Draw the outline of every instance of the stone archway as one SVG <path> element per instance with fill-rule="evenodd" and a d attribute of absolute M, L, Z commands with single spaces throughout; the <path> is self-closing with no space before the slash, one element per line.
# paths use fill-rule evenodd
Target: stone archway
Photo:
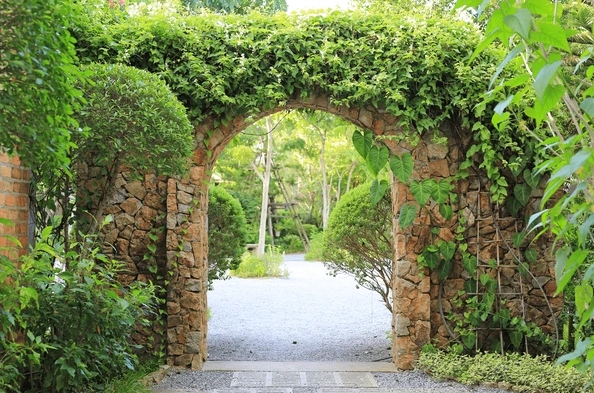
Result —
<path fill-rule="evenodd" d="M 301 34 L 319 34 L 321 23 L 325 23 L 331 32 L 320 45 L 310 39 L 305 46 L 290 28 L 283 34 L 286 21 L 264 22 L 265 27 L 257 30 L 263 40 L 280 39 L 285 46 L 257 47 L 255 40 L 244 47 L 241 41 L 253 22 L 199 21 L 213 29 L 214 42 L 221 44 L 222 57 L 208 63 L 209 50 L 196 43 L 196 34 L 204 32 L 202 23 L 194 30 L 157 21 L 140 29 L 133 22 L 102 37 L 79 37 L 86 57 L 95 52 L 96 59 L 106 59 L 104 53 L 111 52 L 112 59 L 161 74 L 186 105 L 195 125 L 196 146 L 189 175 L 180 179 L 147 175 L 143 181 L 133 180 L 123 171 L 117 180 L 115 193 L 106 212 L 114 216 L 114 221 L 104 228 L 105 251 L 126 263 L 129 272 L 121 277 L 122 282 L 152 279 L 165 287 L 166 315 L 165 326 L 155 325 L 152 331 L 138 333 L 135 339 L 140 342 L 164 332 L 168 362 L 173 365 L 200 369 L 206 358 L 207 311 L 207 237 L 208 181 L 216 160 L 229 141 L 253 121 L 283 110 L 306 108 L 324 111 L 338 116 L 380 136 L 400 136 L 402 119 L 394 115 L 403 105 L 419 116 L 434 116 L 433 129 L 446 138 L 444 143 L 433 142 L 434 132 L 425 131 L 414 146 L 405 141 L 384 140 L 393 154 L 409 151 L 414 159 L 415 179 L 447 178 L 456 174 L 472 141 L 471 131 L 463 128 L 459 116 L 469 108 L 444 108 L 457 97 L 446 96 L 461 76 L 452 65 L 435 70 L 436 63 L 465 65 L 473 49 L 461 38 L 469 36 L 467 27 L 449 29 L 450 21 L 435 23 L 432 31 L 416 29 L 417 24 L 397 24 L 371 15 L 360 31 L 352 27 L 349 17 L 330 16 L 327 21 L 313 16 L 310 25 L 298 19 Z M 459 216 L 469 225 L 468 234 L 476 239 L 468 244 L 482 264 L 497 258 L 507 280 L 511 282 L 521 274 L 510 268 L 514 255 L 509 249 L 500 257 L 499 252 L 512 237 L 508 228 L 524 223 L 499 210 L 494 214 L 487 183 L 478 171 L 467 178 L 457 180 L 454 185 L 457 198 L 452 219 L 433 223 L 437 232 L 427 229 L 428 216 L 420 213 L 412 226 L 403 231 L 396 222 L 400 207 L 412 198 L 408 188 L 397 182 L 392 183 L 394 227 L 394 267 L 393 360 L 397 367 L 410 370 L 423 345 L 433 340 L 444 344 L 451 335 L 443 316 L 454 308 L 452 300 L 468 278 L 457 259 L 446 284 L 428 271 L 418 272 L 417 257 L 434 236 L 452 241 L 458 236 Z M 538 300 L 529 300 L 534 287 L 548 295 L 554 292 L 552 261 L 543 257 L 535 267 L 534 284 L 525 287 L 527 303 L 535 303 L 534 318 L 540 326 L 548 326 L 548 316 L 558 309 L 537 310 Z M 399 87 L 389 87 L 378 67 L 400 61 L 399 55 L 409 60 L 430 57 L 427 68 L 411 73 L 406 63 Z M 458 60 L 451 58 L 448 52 L 438 53 L 442 58 L 436 60 L 434 48 L 423 44 L 444 39 L 448 33 L 460 38 L 443 44 L 449 47 L 459 43 L 454 53 L 463 53 Z M 435 104 L 429 108 L 418 96 L 420 79 L 426 82 Z M 247 79 L 232 67 L 255 66 L 253 78 Z M 333 65 L 344 61 L 361 72 L 351 73 Z M 399 53 L 392 49 L 403 36 L 419 34 L 401 44 Z M 289 54 L 283 64 L 274 50 L 280 47 Z M 176 27 L 172 36 L 160 36 L 165 27 Z M 337 36 L 350 44 L 348 51 L 343 51 Z M 87 167 L 89 182 L 99 172 Z M 542 256 L 550 245 L 541 237 Z M 223 81 L 216 92 L 209 90 L 219 79 Z M 365 69 L 378 70 L 377 74 L 360 75 Z M 236 41 L 231 45 L 225 42 L 233 33 Z M 334 50 L 333 63 L 327 58 L 329 50 Z M 192 66 L 176 68 L 170 65 L 187 63 Z M 252 94 L 260 94 L 257 100 L 245 100 Z M 225 77 L 213 78 L 211 72 L 220 73 Z M 115 36 L 119 37 L 123 43 L 113 44 Z M 362 54 L 352 49 L 366 47 Z M 408 117 L 411 127 L 417 119 Z M 163 57 L 155 56 L 155 51 L 162 51 Z M 256 58 L 256 49 L 263 52 Z"/>

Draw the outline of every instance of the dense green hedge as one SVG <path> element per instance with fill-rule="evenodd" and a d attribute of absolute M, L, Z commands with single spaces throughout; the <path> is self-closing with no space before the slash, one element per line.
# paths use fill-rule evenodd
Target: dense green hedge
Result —
<path fill-rule="evenodd" d="M 208 230 L 209 234 L 208 238 L 209 244 L 209 271 L 208 278 L 210 284 L 215 279 L 219 279 L 224 278 L 227 271 L 237 269 L 241 261 L 241 258 L 245 250 L 247 238 L 247 225 L 244 212 L 238 200 L 236 199 L 221 187 L 214 186 L 209 188 Z"/>
<path fill-rule="evenodd" d="M 110 26 L 83 25 L 76 29 L 78 55 L 84 61 L 121 62 L 159 74 L 186 105 L 192 120 L 199 121 L 208 116 L 215 116 L 224 120 L 240 114 L 254 113 L 280 105 L 289 98 L 308 97 L 318 90 L 328 93 L 334 103 L 350 106 L 369 104 L 384 108 L 401 117 L 402 125 L 422 131 L 433 127 L 444 119 L 471 114 L 475 101 L 485 90 L 495 61 L 486 54 L 469 64 L 469 59 L 478 41 L 477 31 L 470 25 L 452 20 L 421 20 L 403 16 L 337 12 L 326 15 L 288 16 L 283 14 L 268 16 L 253 14 L 249 17 L 227 16 L 154 17 L 132 18 Z"/>

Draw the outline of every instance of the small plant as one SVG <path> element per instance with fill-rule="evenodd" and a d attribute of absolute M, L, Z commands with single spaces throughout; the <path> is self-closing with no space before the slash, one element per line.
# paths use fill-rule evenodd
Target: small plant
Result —
<path fill-rule="evenodd" d="M 463 355 L 458 351 L 441 351 L 430 345 L 425 345 L 418 361 L 418 367 L 424 370 L 439 379 L 452 379 L 468 385 L 474 385 L 482 383 L 495 383 L 515 392 L 571 393 L 584 391 L 591 376 L 586 373 L 581 373 L 574 369 L 561 366 L 547 360 L 545 356 L 533 357 L 527 354 L 522 355 L 515 353 L 503 355 L 492 353 L 480 353 L 474 356 Z"/>
<path fill-rule="evenodd" d="M 279 252 L 277 248 L 269 246 L 266 252 L 261 258 L 250 252 L 245 252 L 242 257 L 242 260 L 238 268 L 234 271 L 232 271 L 232 275 L 243 278 L 264 277 L 288 277 L 289 273 L 287 269 L 282 267 L 281 266 L 284 254 Z"/>
<path fill-rule="evenodd" d="M 49 244 L 52 228 L 48 227 L 42 232 L 42 236 L 32 251 L 15 262 L 0 256 L 0 302 L 2 309 L 0 316 L 0 392 L 82 392 L 103 391 L 108 382 L 120 376 L 127 370 L 133 370 L 138 363 L 137 348 L 129 343 L 137 325 L 147 323 L 146 316 L 153 311 L 155 287 L 138 282 L 126 287 L 118 283 L 117 276 L 121 266 L 100 254 L 91 241 L 73 247 L 73 251 L 66 252 Z M 67 267 L 66 270 L 56 267 L 56 261 Z"/>

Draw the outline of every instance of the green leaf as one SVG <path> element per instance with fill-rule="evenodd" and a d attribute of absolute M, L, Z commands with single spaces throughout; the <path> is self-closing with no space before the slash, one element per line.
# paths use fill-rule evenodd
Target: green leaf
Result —
<path fill-rule="evenodd" d="M 530 37 L 532 42 L 537 42 L 544 45 L 549 46 L 566 51 L 570 51 L 570 49 L 565 32 L 565 29 L 560 25 L 547 22 L 543 20 L 536 20 L 536 27 L 538 29 L 532 32 Z"/>
<path fill-rule="evenodd" d="M 534 81 L 534 88 L 538 99 L 542 99 L 546 91 L 549 86 L 551 81 L 555 76 L 559 67 L 561 66 L 562 62 L 561 60 L 548 64 L 541 68 L 536 77 Z"/>
<path fill-rule="evenodd" d="M 412 224 L 416 216 L 418 211 L 417 209 L 417 205 L 410 203 L 405 203 L 400 210 L 399 219 L 399 224 L 401 229 L 405 229 Z"/>
<path fill-rule="evenodd" d="M 421 181 L 423 182 L 415 181 L 411 182 L 410 189 L 411 193 L 417 202 L 423 207 L 428 201 L 432 193 L 436 187 L 436 183 L 434 179 L 425 179 Z"/>
<path fill-rule="evenodd" d="M 456 245 L 454 242 L 450 241 L 441 241 L 438 245 L 440 251 L 445 261 L 451 261 L 454 255 L 456 249 Z"/>
<path fill-rule="evenodd" d="M 371 148 L 373 141 L 373 133 L 369 131 L 360 132 L 355 130 L 352 137 L 352 141 L 356 150 L 359 154 L 359 155 L 365 159 L 367 159 L 367 157 Z"/>
<path fill-rule="evenodd" d="M 513 243 L 514 247 L 519 248 L 520 246 L 523 242 L 526 236 L 526 233 L 524 232 L 518 232 L 520 233 L 515 233 L 513 236 Z"/>
<path fill-rule="evenodd" d="M 389 149 L 385 146 L 378 147 L 376 146 L 372 146 L 369 152 L 367 161 L 372 172 L 377 175 L 380 171 L 387 163 L 389 158 Z"/>
<path fill-rule="evenodd" d="M 474 293 L 477 291 L 476 284 L 476 280 L 472 278 L 464 281 L 464 291 L 467 293 Z"/>
<path fill-rule="evenodd" d="M 390 160 L 390 167 L 393 173 L 401 182 L 406 184 L 409 180 L 413 172 L 413 168 L 414 164 L 413 159 L 410 153 L 404 153 L 400 156 L 394 155 Z"/>
<path fill-rule="evenodd" d="M 471 332 L 467 334 L 462 336 L 462 340 L 465 346 L 469 349 L 473 349 L 475 345 L 476 339 L 476 334 L 473 332 Z"/>
<path fill-rule="evenodd" d="M 518 200 L 517 198 L 512 195 L 512 196 L 508 197 L 506 201 L 506 208 L 508 209 L 512 216 L 516 216 L 519 211 L 523 206 Z"/>
<path fill-rule="evenodd" d="M 451 183 L 447 179 L 443 179 L 436 183 L 436 187 L 434 187 L 431 193 L 431 197 L 435 200 L 436 203 L 441 204 L 445 203 L 447 200 L 452 187 Z"/>
<path fill-rule="evenodd" d="M 568 164 L 562 167 L 551 175 L 551 177 L 549 181 L 554 179 L 559 178 L 564 180 L 573 176 L 576 171 L 584 166 L 585 162 L 589 160 L 592 154 L 589 150 L 581 150 L 574 154 L 571 158 Z"/>
<path fill-rule="evenodd" d="M 577 270 L 583 263 L 591 251 L 582 249 L 574 251 L 567 247 L 557 249 L 556 256 L 555 274 L 557 281 L 557 285 L 558 287 L 555 295 L 561 293 L 570 281 Z"/>
<path fill-rule="evenodd" d="M 527 169 L 523 170 L 523 175 L 524 179 L 529 186 L 533 189 L 537 188 L 540 181 L 541 176 L 536 173 L 536 169 L 534 172 Z"/>
<path fill-rule="evenodd" d="M 555 3 L 551 2 L 539 0 L 526 0 L 523 4 L 524 7 L 534 14 L 545 16 L 553 16 L 555 12 Z"/>
<path fill-rule="evenodd" d="M 451 206 L 447 204 L 440 204 L 439 207 L 439 211 L 442 216 L 445 220 L 450 220 L 453 216 L 453 210 Z"/>
<path fill-rule="evenodd" d="M 538 255 L 536 249 L 535 249 L 531 247 L 524 251 L 524 256 L 528 262 L 532 263 L 536 262 Z"/>
<path fill-rule="evenodd" d="M 594 98 L 590 97 L 588 97 L 583 100 L 580 104 L 580 108 L 587 114 L 591 117 L 594 117 Z"/>
<path fill-rule="evenodd" d="M 371 204 L 374 206 L 378 204 L 385 194 L 386 191 L 389 187 L 389 183 L 385 180 L 378 181 L 376 178 L 372 183 L 370 188 Z"/>
<path fill-rule="evenodd" d="M 527 9 L 518 9 L 514 15 L 509 15 L 504 18 L 504 23 L 515 32 L 519 34 L 523 38 L 526 40 L 529 38 L 530 31 L 532 23 L 532 16 L 531 12 Z"/>
<path fill-rule="evenodd" d="M 442 280 L 446 279 L 450 273 L 452 269 L 453 265 L 453 261 L 451 259 L 449 260 L 443 260 L 438 266 L 436 271 L 439 279 Z"/>
<path fill-rule="evenodd" d="M 526 206 L 529 200 L 531 195 L 532 189 L 529 185 L 525 183 L 520 183 L 522 184 L 516 184 L 514 187 L 514 195 L 515 197 L 522 206 Z"/>
<path fill-rule="evenodd" d="M 462 263 L 464 268 L 470 275 L 474 275 L 476 271 L 478 265 L 478 261 L 476 257 L 472 255 L 468 255 L 463 257 Z M 473 288 L 473 291 L 477 289 Z"/>
<path fill-rule="evenodd" d="M 523 333 L 515 330 L 513 330 L 509 332 L 510 339 L 514 347 L 517 349 L 519 348 L 523 338 Z"/>
<path fill-rule="evenodd" d="M 566 88 L 562 85 L 549 85 L 546 89 L 541 100 L 536 100 L 534 107 L 530 107 L 526 108 L 525 113 L 529 116 L 535 119 L 538 124 L 542 123 L 542 122 L 550 111 L 557 105 L 558 105 L 562 97 L 565 93 Z"/>
<path fill-rule="evenodd" d="M 433 270 L 439 265 L 440 260 L 438 251 L 433 251 L 428 248 L 427 248 L 420 254 L 424 257 L 426 266 L 430 269 Z"/>

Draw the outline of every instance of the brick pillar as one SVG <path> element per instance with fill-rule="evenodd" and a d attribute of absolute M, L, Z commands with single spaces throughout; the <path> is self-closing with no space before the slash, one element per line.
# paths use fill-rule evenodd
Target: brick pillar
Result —
<path fill-rule="evenodd" d="M 11 220 L 14 225 L 10 226 L 0 224 L 0 235 L 9 235 L 19 240 L 23 248 L 19 250 L 15 247 L 11 250 L 0 250 L 0 255 L 7 256 L 13 258 L 27 251 L 28 239 L 29 201 L 28 195 L 30 171 L 20 165 L 20 159 L 16 156 L 10 157 L 0 150 L 0 218 Z M 15 244 L 3 236 L 0 239 L 0 248 L 9 247 L 13 247 Z"/>

